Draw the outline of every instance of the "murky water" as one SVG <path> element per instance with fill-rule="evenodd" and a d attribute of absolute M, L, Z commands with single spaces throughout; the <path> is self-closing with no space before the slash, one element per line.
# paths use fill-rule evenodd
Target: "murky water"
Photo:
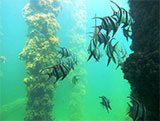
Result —
<path fill-rule="evenodd" d="M 68 0 L 62 1 L 63 7 L 59 13 L 57 19 L 58 22 L 61 27 L 58 31 L 57 35 L 60 45 L 65 47 L 69 49 L 73 52 L 78 54 L 80 64 L 75 67 L 75 70 L 72 70 L 63 81 L 59 81 L 54 96 L 54 102 L 53 115 L 57 121 L 127 121 L 131 120 L 126 114 L 128 111 L 128 107 L 127 103 L 130 100 L 126 97 L 130 95 L 130 87 L 127 81 L 123 78 L 123 74 L 120 67 L 116 70 L 117 65 L 112 61 L 110 63 L 108 67 L 107 64 L 108 60 L 104 51 L 103 56 L 99 62 L 96 62 L 94 58 L 93 58 L 87 62 L 88 55 L 87 50 L 90 40 L 90 36 L 86 33 L 95 31 L 92 27 L 95 25 L 93 17 L 96 15 L 101 17 L 108 16 L 112 14 L 112 10 L 110 6 L 114 6 L 116 10 L 116 7 L 108 0 L 74 0 L 72 1 Z M 1 22 L 0 26 L 1 30 L 0 43 L 0 54 L 6 57 L 6 63 L 0 63 L 0 121 L 22 121 L 24 117 L 25 108 L 26 100 L 26 86 L 23 81 L 26 75 L 25 62 L 19 59 L 19 54 L 24 47 L 27 39 L 26 35 L 28 26 L 26 25 L 24 16 L 22 10 L 29 1 L 23 0 L 3 0 L 0 2 L 1 12 Z M 126 48 L 128 55 L 131 53 L 129 47 L 131 43 L 131 39 L 127 42 L 125 37 L 123 36 L 122 29 L 119 28 L 117 32 L 114 37 L 119 41 L 119 46 L 122 46 Z M 110 100 L 110 104 L 112 108 L 109 112 L 100 104 L 101 100 L 98 96 L 106 96 Z M 126 0 L 119 0 L 115 2 L 120 6 L 122 6 L 128 11 L 130 11 Z M 74 85 L 71 80 L 74 75 L 78 75 L 80 79 L 79 80 L 78 84 Z M 101 20 L 97 20 L 98 26 L 101 22 Z"/>

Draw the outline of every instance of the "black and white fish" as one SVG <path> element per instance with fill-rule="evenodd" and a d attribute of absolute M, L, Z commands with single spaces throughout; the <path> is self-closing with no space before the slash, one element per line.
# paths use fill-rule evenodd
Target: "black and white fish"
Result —
<path fill-rule="evenodd" d="M 91 40 L 89 47 L 88 48 L 88 53 L 90 54 L 87 61 L 88 61 L 92 58 L 90 57 L 93 57 L 97 60 L 95 61 L 99 61 L 103 54 L 101 52 L 99 48 L 100 47 L 93 47 L 92 42 Z"/>
<path fill-rule="evenodd" d="M 68 67 L 73 69 L 74 70 L 75 63 L 73 59 L 74 58 L 66 58 L 66 64 Z"/>
<path fill-rule="evenodd" d="M 102 96 L 98 97 L 102 99 L 102 102 L 99 102 L 103 105 L 101 106 L 105 106 L 106 109 L 109 113 L 109 109 L 112 110 L 111 108 L 109 99 L 108 99 L 104 96 Z"/>
<path fill-rule="evenodd" d="M 76 64 L 77 65 L 78 64 L 78 60 L 77 55 L 74 54 L 73 53 L 71 57 L 75 65 Z"/>
<path fill-rule="evenodd" d="M 132 100 L 132 102 L 133 106 L 131 106 L 128 102 L 128 105 L 130 109 L 128 113 L 129 115 L 133 120 L 134 121 L 145 120 L 146 116 L 146 109 L 144 105 L 134 98 L 130 96 L 129 98 L 133 99 Z"/>
<path fill-rule="evenodd" d="M 111 16 L 114 16 L 119 20 L 116 22 L 120 24 L 123 23 L 122 29 L 123 28 L 127 26 L 133 24 L 131 23 L 135 23 L 134 22 L 132 18 L 128 12 L 127 13 L 127 9 L 126 11 L 125 9 L 121 7 L 117 4 L 115 2 L 111 1 L 113 3 L 118 7 L 119 11 L 117 12 L 111 7 L 113 11 L 113 15 Z"/>
<path fill-rule="evenodd" d="M 99 44 L 98 46 L 100 46 L 103 42 L 104 46 L 103 48 L 104 50 L 109 41 L 110 37 L 111 36 L 108 36 L 105 34 L 101 32 L 100 31 L 97 35 L 97 42 L 98 40 Z"/>
<path fill-rule="evenodd" d="M 61 54 L 63 56 L 60 58 L 72 56 L 72 52 L 68 49 L 64 47 L 60 47 L 58 45 L 57 47 L 61 49 L 59 51 L 58 49 L 58 54 Z"/>
<path fill-rule="evenodd" d="M 129 31 L 130 27 L 126 28 L 128 29 L 124 28 L 123 29 L 123 34 L 126 38 L 128 42 L 128 38 L 131 38 L 130 32 L 132 32 L 130 29 Z"/>
<path fill-rule="evenodd" d="M 122 47 L 121 50 L 118 50 L 117 54 L 118 52 L 117 56 L 118 64 L 116 68 L 116 70 L 119 66 L 123 66 L 123 65 L 126 60 L 127 56 L 127 52 L 125 48 L 123 49 Z"/>
<path fill-rule="evenodd" d="M 57 64 L 61 64 L 65 65 L 65 66 L 73 69 L 74 71 L 74 66 L 78 64 L 77 58 L 76 55 L 74 56 L 72 56 L 64 58 L 59 59 L 59 61 L 57 61 Z"/>
<path fill-rule="evenodd" d="M 117 55 L 118 54 L 116 50 L 116 45 L 117 47 L 118 42 L 113 46 L 112 47 L 112 43 L 111 43 L 114 38 L 112 38 L 109 42 L 106 50 L 106 54 L 108 57 L 108 61 L 107 66 L 108 66 L 111 60 L 111 58 L 114 62 L 115 64 L 116 62 L 116 60 L 114 56 L 114 51 Z"/>
<path fill-rule="evenodd" d="M 48 77 L 47 82 L 52 76 L 56 77 L 56 81 L 53 83 L 56 83 L 61 77 L 61 81 L 62 80 L 67 76 L 70 71 L 70 68 L 65 66 L 66 65 L 61 64 L 57 64 L 57 65 L 52 66 L 44 68 L 45 69 L 40 70 L 40 74 L 41 72 L 43 76 L 44 75 L 48 75 Z M 52 69 L 49 73 L 49 71 L 46 70 L 51 69 Z M 42 72 L 46 71 L 48 72 L 44 73 Z"/>
<path fill-rule="evenodd" d="M 106 36 L 109 36 L 109 33 L 113 30 L 112 38 L 114 36 L 118 29 L 119 25 L 117 22 L 117 19 L 115 17 L 109 16 L 105 16 L 107 17 L 95 17 L 102 20 L 101 25 L 97 26 L 94 27 L 99 29 L 99 30 L 98 34 L 103 28 L 106 32 Z"/>

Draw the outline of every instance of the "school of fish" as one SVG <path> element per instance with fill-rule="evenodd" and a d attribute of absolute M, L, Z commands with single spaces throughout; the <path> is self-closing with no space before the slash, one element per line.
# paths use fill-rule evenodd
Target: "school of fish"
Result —
<path fill-rule="evenodd" d="M 116 11 L 111 7 L 112 11 L 113 9 L 113 13 L 111 16 L 99 17 L 96 16 L 92 19 L 96 19 L 95 20 L 94 32 L 89 32 L 89 34 L 93 34 L 93 36 L 90 36 L 91 38 L 88 49 L 89 56 L 88 58 L 88 62 L 92 57 L 97 61 L 99 61 L 103 54 L 102 53 L 100 47 L 103 43 L 104 44 L 103 49 L 105 52 L 108 58 L 107 67 L 112 59 L 115 64 L 116 64 L 116 60 L 118 60 L 118 65 L 116 69 L 120 66 L 122 66 L 124 61 L 125 61 L 127 53 L 121 52 L 122 51 L 126 49 L 124 48 L 118 49 L 118 47 L 117 47 L 119 42 L 116 42 L 113 46 L 112 41 L 117 39 L 114 38 L 114 36 L 119 28 L 121 27 L 123 30 L 123 35 L 126 37 L 127 41 L 129 40 L 127 39 L 131 37 L 132 30 L 131 32 L 131 26 L 134 22 L 132 18 L 129 14 L 125 9 L 121 7 L 117 4 L 115 2 L 111 1 L 119 10 L 120 11 Z M 101 20 L 101 24 L 98 26 L 96 25 L 97 21 L 97 19 L 99 19 Z M 112 30 L 113 34 L 111 36 L 110 34 Z M 115 56 L 116 53 L 116 58 Z M 122 54 L 119 54 L 120 53 Z M 123 54 L 125 55 L 122 55 Z"/>

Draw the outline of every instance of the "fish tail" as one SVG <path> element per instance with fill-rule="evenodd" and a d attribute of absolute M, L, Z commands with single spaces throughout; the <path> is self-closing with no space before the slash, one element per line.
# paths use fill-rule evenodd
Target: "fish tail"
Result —
<path fill-rule="evenodd" d="M 116 71 L 120 65 L 119 63 L 116 68 Z"/>
<path fill-rule="evenodd" d="M 111 58 L 109 58 L 108 60 L 107 67 L 109 65 Z"/>
<path fill-rule="evenodd" d="M 89 61 L 93 55 L 93 53 L 92 51 L 88 59 L 86 60 Z"/>
<path fill-rule="evenodd" d="M 98 17 L 96 16 L 91 19 L 104 19 L 102 17 Z"/>
<path fill-rule="evenodd" d="M 119 55 L 117 51 L 116 50 L 116 46 L 117 46 L 119 42 L 117 42 L 113 47 L 114 50 L 117 55 Z"/>

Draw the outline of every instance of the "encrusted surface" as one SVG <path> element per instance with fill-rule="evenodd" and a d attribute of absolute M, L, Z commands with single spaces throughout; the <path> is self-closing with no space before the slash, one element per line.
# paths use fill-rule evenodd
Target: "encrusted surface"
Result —
<path fill-rule="evenodd" d="M 132 89 L 131 95 L 135 97 L 137 99 L 142 103 L 144 104 L 147 110 L 146 114 L 146 120 L 154 120 L 158 121 L 159 119 L 159 97 L 160 95 L 159 90 L 160 82 L 159 84 L 160 78 L 160 70 L 159 72 L 160 66 L 160 48 L 159 50 L 160 45 L 159 34 L 160 36 L 159 29 L 159 15 L 160 17 L 159 8 L 159 1 L 157 0 L 129 0 L 130 9 L 130 13 L 133 18 L 135 22 L 132 26 L 133 33 L 132 38 L 132 43 L 131 48 L 134 52 L 135 53 L 131 54 L 124 64 L 123 68 L 122 69 L 124 73 L 124 78 L 128 80 L 131 85 L 131 91 Z"/>
<path fill-rule="evenodd" d="M 53 105 L 54 103 L 53 98 L 53 94 L 55 90 L 56 84 L 54 87 L 54 80 L 52 80 L 46 81 L 47 78 L 39 73 L 40 69 L 42 69 L 47 66 L 55 64 L 57 58 L 55 57 L 56 55 L 54 51 L 54 46 L 58 44 L 58 40 L 56 36 L 56 32 L 58 31 L 59 27 L 59 26 L 56 20 L 56 17 L 61 8 L 59 0 L 30 0 L 30 2 L 25 6 L 24 10 L 25 20 L 28 26 L 28 28 L 27 39 L 26 44 L 23 50 L 19 55 L 20 59 L 25 60 L 26 62 L 26 69 L 27 75 L 25 79 L 24 80 L 25 85 L 26 83 L 27 94 L 27 98 L 26 111 L 24 119 L 26 121 L 53 121 L 52 114 Z"/>

